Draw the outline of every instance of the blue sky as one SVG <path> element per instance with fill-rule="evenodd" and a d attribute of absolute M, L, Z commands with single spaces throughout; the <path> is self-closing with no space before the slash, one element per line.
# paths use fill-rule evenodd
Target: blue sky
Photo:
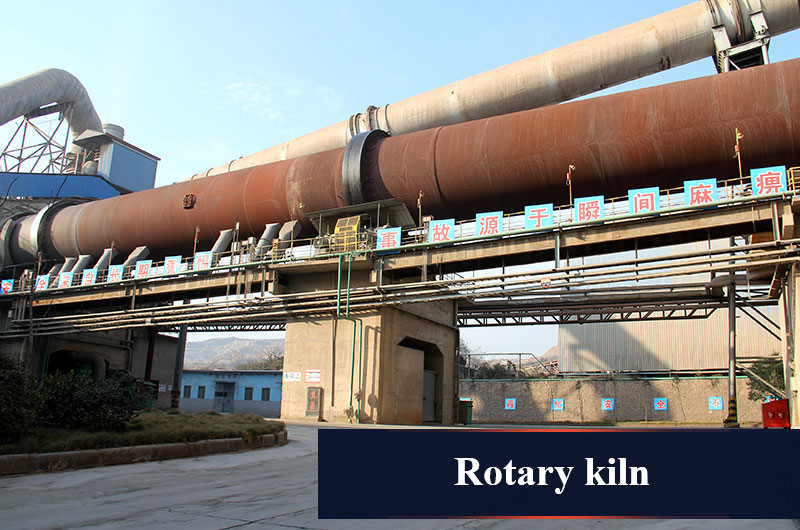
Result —
<path fill-rule="evenodd" d="M 0 84 L 51 66 L 68 70 L 84 83 L 102 120 L 124 126 L 128 141 L 161 158 L 156 185 L 165 185 L 349 117 L 371 105 L 379 106 L 684 5 L 689 1 L 567 1 L 558 3 L 523 1 L 493 2 L 462 1 L 416 2 L 184 2 L 60 2 L 8 2 L 3 8 L 4 22 L 0 42 L 5 53 L 0 65 Z M 555 328 L 538 331 L 527 329 L 508 332 L 465 331 L 465 338 L 488 351 L 526 351 L 534 342 L 540 352 L 555 344 Z M 625 90 L 716 73 L 711 58 L 612 89 Z M 800 46 L 798 31 L 774 38 L 770 49 L 772 61 L 794 58 Z M 9 125 L 0 128 L 0 142 L 9 135 Z"/>

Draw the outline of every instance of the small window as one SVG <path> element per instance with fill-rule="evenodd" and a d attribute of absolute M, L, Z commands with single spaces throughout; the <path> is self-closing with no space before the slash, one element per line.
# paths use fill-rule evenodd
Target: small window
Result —
<path fill-rule="evenodd" d="M 253 398 L 253 388 L 251 387 L 245 387 L 245 391 L 244 398 L 246 400 L 252 400 Z"/>
<path fill-rule="evenodd" d="M 183 397 L 186 398 L 190 398 L 191 396 L 191 386 L 187 385 L 185 387 L 184 385 L 184 390 Z"/>
<path fill-rule="evenodd" d="M 262 388 L 261 399 L 263 401 L 270 401 L 270 388 Z"/>
<path fill-rule="evenodd" d="M 205 399 L 205 386 L 199 386 L 198 389 L 197 394 L 197 398 L 200 399 Z"/>

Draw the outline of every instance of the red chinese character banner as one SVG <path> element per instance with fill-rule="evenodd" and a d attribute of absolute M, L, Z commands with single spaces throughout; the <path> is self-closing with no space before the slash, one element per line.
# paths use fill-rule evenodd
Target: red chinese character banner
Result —
<path fill-rule="evenodd" d="M 786 170 L 785 165 L 765 168 L 753 169 L 750 171 L 752 191 L 754 195 L 766 195 L 780 193 L 788 191 Z"/>

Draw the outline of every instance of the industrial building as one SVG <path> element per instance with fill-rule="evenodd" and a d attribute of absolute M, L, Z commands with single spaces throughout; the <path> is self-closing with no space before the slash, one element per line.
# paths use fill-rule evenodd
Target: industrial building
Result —
<path fill-rule="evenodd" d="M 280 418 L 282 372 L 278 370 L 258 370 L 236 371 L 210 370 L 184 370 L 181 385 L 181 411 L 190 412 L 213 410 L 219 412 L 238 412 L 258 415 L 271 418 Z"/>

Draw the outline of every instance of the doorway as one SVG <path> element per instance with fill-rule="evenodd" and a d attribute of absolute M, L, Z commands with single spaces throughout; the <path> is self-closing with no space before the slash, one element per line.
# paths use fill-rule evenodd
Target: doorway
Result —
<path fill-rule="evenodd" d="M 423 393 L 423 422 L 431 422 L 436 421 L 436 388 L 437 372 L 430 370 L 424 370 Z"/>
<path fill-rule="evenodd" d="M 218 412 L 233 412 L 233 407 L 234 383 L 228 382 L 216 382 L 215 385 L 214 410 Z"/>

